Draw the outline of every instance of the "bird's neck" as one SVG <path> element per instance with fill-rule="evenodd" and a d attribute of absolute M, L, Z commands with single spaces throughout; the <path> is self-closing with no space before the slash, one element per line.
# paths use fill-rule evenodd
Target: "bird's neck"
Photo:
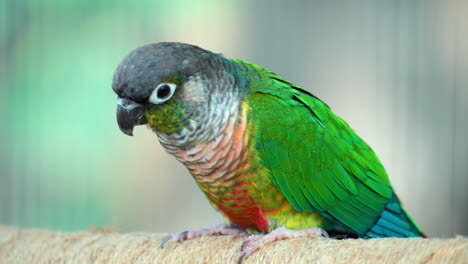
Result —
<path fill-rule="evenodd" d="M 227 180 L 236 176 L 236 172 L 240 166 L 247 162 L 247 156 L 245 152 L 246 146 L 248 142 L 247 123 L 247 111 L 246 107 L 239 107 L 237 111 L 230 114 L 214 139 L 207 142 L 198 142 L 188 149 L 178 148 L 170 150 L 174 156 L 188 168 L 193 176 L 199 184 L 209 183 L 220 179 Z"/>

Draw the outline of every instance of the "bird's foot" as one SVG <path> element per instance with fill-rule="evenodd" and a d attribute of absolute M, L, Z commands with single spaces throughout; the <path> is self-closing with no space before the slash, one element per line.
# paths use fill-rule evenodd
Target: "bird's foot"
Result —
<path fill-rule="evenodd" d="M 245 229 L 243 227 L 233 224 L 229 225 L 224 223 L 215 224 L 208 227 L 196 230 L 186 231 L 180 232 L 176 232 L 164 237 L 161 243 L 161 248 L 163 248 L 167 242 L 172 241 L 181 243 L 186 240 L 195 238 L 203 236 L 224 235 L 233 235 L 237 234 L 246 233 Z"/>
<path fill-rule="evenodd" d="M 238 259 L 239 264 L 243 262 L 247 258 L 260 249 L 266 244 L 276 241 L 290 238 L 305 237 L 329 237 L 327 232 L 321 228 L 315 227 L 299 230 L 291 230 L 284 227 L 280 227 L 275 229 L 269 233 L 264 235 L 251 235 L 243 242 L 241 254 Z"/>

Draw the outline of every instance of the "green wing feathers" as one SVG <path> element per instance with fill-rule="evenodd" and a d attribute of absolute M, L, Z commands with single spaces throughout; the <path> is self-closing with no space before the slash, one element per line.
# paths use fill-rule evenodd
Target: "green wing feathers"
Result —
<path fill-rule="evenodd" d="M 349 230 L 361 235 L 366 234 L 379 218 L 386 205 L 394 195 L 385 171 L 375 154 L 363 140 L 357 136 L 347 123 L 334 114 L 327 105 L 314 96 L 268 71 L 257 66 L 243 63 L 252 69 L 249 76 L 251 91 L 246 99 L 251 108 L 250 119 L 254 124 L 257 151 L 262 163 L 270 171 L 269 178 L 297 211 L 316 211 L 338 223 Z"/>

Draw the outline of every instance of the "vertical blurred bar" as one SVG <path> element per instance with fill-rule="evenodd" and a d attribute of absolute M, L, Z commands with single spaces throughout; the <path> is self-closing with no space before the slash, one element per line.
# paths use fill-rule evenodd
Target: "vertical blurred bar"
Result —
<path fill-rule="evenodd" d="M 29 226 L 34 223 L 33 206 L 40 197 L 36 197 L 37 184 L 36 179 L 39 169 L 37 165 L 42 158 L 40 155 L 38 147 L 42 140 L 39 130 L 44 115 L 38 105 L 42 91 L 40 84 L 40 73 L 44 67 L 34 68 L 41 54 L 41 25 L 37 20 L 42 14 L 40 9 L 32 13 L 31 0 L 23 0 L 22 13 L 22 17 L 26 22 L 25 26 L 18 38 L 18 46 L 24 48 L 23 53 L 29 55 L 19 62 L 21 71 L 17 76 L 17 78 L 24 74 L 23 87 L 15 87 L 20 94 L 19 99 L 16 103 L 22 105 L 21 110 L 13 115 L 19 118 L 23 118 L 26 125 L 24 137 L 18 140 L 27 143 L 21 147 L 21 156 L 22 162 L 25 166 L 22 176 L 21 188 L 20 192 L 22 201 L 21 216 L 20 222 L 22 226 Z M 34 31 L 30 30 L 32 28 L 36 29 Z M 33 40 L 28 37 L 33 36 Z"/>
<path fill-rule="evenodd" d="M 29 152 L 34 151 L 30 148 L 26 154 L 24 151 L 30 139 L 27 136 L 28 126 L 23 127 L 24 131 L 20 131 L 17 126 L 20 120 L 25 124 L 29 124 L 28 113 L 28 106 L 27 95 L 25 91 L 25 87 L 19 87 L 17 78 L 24 78 L 24 84 L 27 85 L 29 76 L 28 75 L 27 62 L 22 60 L 23 56 L 18 56 L 19 49 L 25 45 L 20 45 L 20 37 L 24 34 L 27 27 L 28 19 L 26 13 L 26 8 L 24 0 L 20 1 L 14 1 L 11 9 L 13 25 L 9 29 L 11 33 L 9 37 L 11 37 L 10 42 L 11 46 L 9 47 L 12 57 L 10 80 L 8 89 L 10 89 L 12 98 L 17 98 L 22 97 L 23 101 L 14 101 L 9 103 L 10 108 L 9 115 L 12 131 L 12 157 L 12 175 L 14 184 L 12 189 L 13 205 L 12 203 L 13 219 L 14 225 L 24 226 L 25 220 L 25 213 L 28 189 L 24 187 L 27 182 L 27 177 L 26 172 L 29 166 Z M 22 103 L 22 114 L 15 111 L 20 109 L 16 104 Z M 21 72 L 16 71 L 22 68 Z"/>
<path fill-rule="evenodd" d="M 458 175 L 456 175 L 456 167 L 457 159 L 456 155 L 457 149 L 456 145 L 457 127 L 458 127 L 456 123 L 458 117 L 457 108 L 457 93 L 458 95 L 457 84 L 460 82 L 459 71 L 460 66 L 458 57 L 459 53 L 458 49 L 460 38 L 458 34 L 460 26 L 461 18 L 460 20 L 458 9 L 461 6 L 457 0 L 454 0 L 444 8 L 448 9 L 448 15 L 451 17 L 450 22 L 452 28 L 450 36 L 451 37 L 449 51 L 446 56 L 450 56 L 451 65 L 449 65 L 450 69 L 447 78 L 450 83 L 450 88 L 452 95 L 449 106 L 450 116 L 450 130 L 449 134 L 450 142 L 450 174 L 449 178 L 450 184 L 448 188 L 450 191 L 450 195 L 448 198 L 450 201 L 450 210 L 449 215 L 453 216 L 450 220 L 451 229 L 450 232 L 456 234 L 457 218 L 457 206 L 455 190 L 456 190 L 455 185 L 460 181 Z"/>
<path fill-rule="evenodd" d="M 467 15 L 468 7 L 468 2 L 463 0 L 458 0 L 455 5 L 454 18 L 455 31 L 454 36 L 454 63 L 453 67 L 455 92 L 454 100 L 453 141 L 453 158 L 452 193 L 452 205 L 454 209 L 453 222 L 455 228 L 454 233 L 459 234 L 468 234 L 468 225 L 465 223 L 468 218 L 468 194 L 467 190 L 468 182 L 468 141 L 467 137 L 468 133 L 468 106 L 467 104 L 468 96 L 468 19 Z"/>
<path fill-rule="evenodd" d="M 427 28 L 427 12 L 425 0 L 422 0 L 418 6 L 419 15 L 417 20 L 415 22 L 417 26 L 418 36 L 418 41 L 417 48 L 414 54 L 416 63 L 415 64 L 416 77 L 415 84 L 415 91 L 416 95 L 413 100 L 414 106 L 414 116 L 415 128 L 414 132 L 417 138 L 413 144 L 414 150 L 414 162 L 416 174 L 414 176 L 416 185 L 415 190 L 424 193 L 428 192 L 418 186 L 424 186 L 428 180 L 429 174 L 425 174 L 427 166 L 427 159 L 423 158 L 427 155 L 426 151 L 430 144 L 425 143 L 423 139 L 428 139 L 423 135 L 427 135 L 423 125 L 421 124 L 424 119 L 425 114 L 425 97 L 421 96 L 425 93 L 427 79 L 426 81 L 428 71 L 426 66 L 428 59 L 428 55 L 426 43 L 428 33 Z M 414 204 L 416 209 L 425 207 L 425 195 L 420 195 L 415 198 Z M 420 224 L 422 229 L 426 226 L 429 227 L 429 224 Z M 423 218 L 419 221 L 423 221 L 427 223 L 430 223 Z M 420 215 L 426 215 L 421 213 L 420 213 Z"/>
<path fill-rule="evenodd" d="M 10 147 L 6 140 L 9 135 L 7 124 L 7 74 L 7 59 L 8 61 L 7 52 L 7 36 L 9 24 L 8 15 L 8 5 L 11 1 L 0 1 L 0 59 L 0 84 L 0 122 L 2 125 L 3 129 L 0 129 L 0 138 L 2 138 L 3 143 L 0 149 L 0 223 L 10 223 L 10 210 L 11 206 L 10 198 L 11 196 L 9 191 L 11 186 L 10 180 L 11 178 L 9 167 L 9 157 L 8 155 Z"/>
<path fill-rule="evenodd" d="M 44 149 L 46 143 L 44 139 L 45 135 L 44 130 L 48 128 L 41 125 L 43 123 L 41 119 L 32 129 L 33 133 L 30 137 L 35 138 L 36 150 L 31 159 L 35 161 L 32 165 L 29 172 L 28 178 L 31 183 L 33 183 L 28 194 L 28 211 L 26 216 L 27 222 L 26 226 L 40 226 L 43 221 L 42 206 L 42 195 L 41 190 L 44 184 L 43 167 L 45 154 Z M 44 2 L 43 0 L 28 0 L 28 7 L 30 19 L 36 25 L 38 25 L 37 30 L 35 33 L 37 44 L 35 48 L 36 61 L 44 63 L 47 59 L 43 52 L 44 24 L 45 13 Z M 47 105 L 41 102 L 50 101 L 50 98 L 45 98 L 42 91 L 38 91 L 33 88 L 29 93 L 33 98 L 32 100 L 37 101 L 36 106 Z M 44 80 L 44 74 L 37 74 L 36 72 L 32 87 L 44 87 L 46 84 Z M 43 118 L 43 115 L 37 113 L 40 112 L 32 110 L 33 115 L 31 119 Z M 33 69 L 33 71 L 42 71 L 45 67 L 39 63 L 35 63 L 35 65 L 39 65 L 40 69 Z"/>
<path fill-rule="evenodd" d="M 9 15 L 9 23 L 6 36 L 6 48 L 8 53 L 7 58 L 8 67 L 10 70 L 8 73 L 9 77 L 6 89 L 8 90 L 8 101 L 6 105 L 8 109 L 6 113 L 8 124 L 11 124 L 12 119 L 13 105 L 11 100 L 12 96 L 15 92 L 11 88 L 13 81 L 13 69 L 15 66 L 15 61 L 13 56 L 15 43 L 16 43 L 16 32 L 18 32 L 21 24 L 20 17 L 21 17 L 20 8 L 18 8 L 18 1 L 7 1 L 9 4 L 7 11 Z M 13 165 L 15 160 L 19 159 L 19 153 L 17 144 L 15 142 L 14 126 L 8 125 L 8 130 L 11 141 L 9 143 L 10 149 L 7 151 L 10 156 L 8 167 L 9 167 L 8 173 L 11 180 L 9 189 L 10 195 L 10 200 L 9 204 L 10 208 L 9 212 L 10 223 L 18 226 L 18 221 L 20 212 L 21 200 L 19 194 L 21 190 L 20 184 L 21 180 L 21 174 L 18 174 L 16 169 Z"/>

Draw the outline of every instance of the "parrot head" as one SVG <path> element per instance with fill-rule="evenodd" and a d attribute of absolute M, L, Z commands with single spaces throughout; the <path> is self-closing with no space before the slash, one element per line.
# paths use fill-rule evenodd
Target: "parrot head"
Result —
<path fill-rule="evenodd" d="M 117 96 L 117 122 L 122 132 L 128 135 L 133 135 L 133 126 L 146 124 L 157 134 L 161 142 L 180 147 L 187 147 L 197 141 L 209 141 L 216 137 L 230 115 L 238 105 L 240 91 L 236 75 L 229 60 L 222 56 L 189 44 L 170 42 L 159 43 L 146 45 L 136 49 L 124 58 L 117 68 L 114 74 L 112 87 Z"/>

